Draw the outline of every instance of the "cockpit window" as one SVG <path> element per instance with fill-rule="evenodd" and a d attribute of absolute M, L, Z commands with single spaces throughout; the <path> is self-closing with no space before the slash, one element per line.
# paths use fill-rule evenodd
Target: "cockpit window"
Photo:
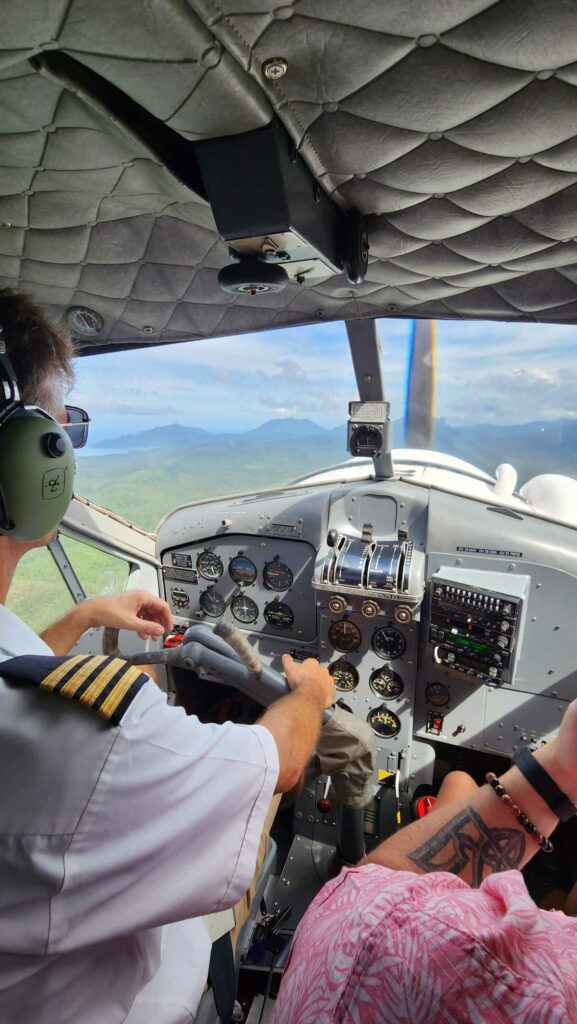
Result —
<path fill-rule="evenodd" d="M 150 529 L 170 508 L 190 500 L 273 487 L 346 460 L 346 426 L 348 403 L 358 395 L 344 323 L 317 323 L 305 327 L 114 353 L 77 361 L 78 382 L 70 400 L 87 409 L 93 421 L 87 446 L 78 453 L 77 491 Z M 389 319 L 380 323 L 383 379 L 391 411 L 393 448 L 429 449 L 458 457 L 492 474 L 500 463 L 511 462 L 518 472 L 519 484 L 540 473 L 577 474 L 574 457 L 577 407 L 577 327 L 515 323 L 436 321 L 414 321 Z"/>
<path fill-rule="evenodd" d="M 317 469 L 346 460 L 346 427 L 348 402 L 358 397 L 344 323 L 334 323 L 218 340 L 211 340 L 110 354 L 77 361 L 77 385 L 70 400 L 87 409 L 92 419 L 88 443 L 78 454 L 76 488 L 81 494 L 148 528 L 154 528 L 163 514 L 186 501 L 277 486 Z"/>

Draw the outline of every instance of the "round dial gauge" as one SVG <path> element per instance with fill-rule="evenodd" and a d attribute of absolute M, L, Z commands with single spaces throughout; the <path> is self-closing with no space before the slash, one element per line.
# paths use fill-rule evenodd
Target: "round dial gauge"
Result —
<path fill-rule="evenodd" d="M 258 607 L 252 599 L 245 595 L 241 594 L 234 599 L 231 605 L 231 610 L 233 615 L 236 620 L 244 624 L 249 624 L 255 622 L 258 617 L 259 612 Z"/>
<path fill-rule="evenodd" d="M 346 619 L 342 619 L 333 623 L 330 628 L 328 634 L 329 641 L 335 649 L 344 652 L 351 652 L 358 649 L 362 641 L 362 635 L 360 629 L 353 623 Z"/>
<path fill-rule="evenodd" d="M 293 574 L 290 568 L 286 564 L 275 558 L 273 561 L 269 562 L 264 566 L 263 575 L 265 586 L 274 591 L 286 591 L 292 586 L 293 580 Z"/>
<path fill-rule="evenodd" d="M 374 652 L 380 657 L 385 659 L 394 660 L 402 656 L 406 649 L 406 640 L 398 630 L 391 626 L 385 626 L 376 630 L 372 638 L 372 647 Z"/>
<path fill-rule="evenodd" d="M 70 307 L 67 312 L 67 320 L 70 327 L 74 333 L 87 337 L 95 336 L 101 333 L 104 327 L 104 320 L 100 314 L 86 307 L 77 306 L 75 307 Z"/>
<path fill-rule="evenodd" d="M 378 427 L 368 424 L 359 426 L 351 431 L 350 447 L 352 454 L 370 456 L 376 454 L 381 450 L 383 442 L 383 436 L 381 431 Z"/>
<path fill-rule="evenodd" d="M 385 707 L 381 706 L 373 709 L 368 714 L 367 719 L 373 730 L 379 736 L 385 738 L 391 738 L 395 736 L 400 732 L 401 726 L 400 720 L 395 714 Z"/>
<path fill-rule="evenodd" d="M 336 688 L 341 691 L 351 691 L 355 689 L 359 682 L 359 675 L 357 669 L 348 661 L 342 659 L 335 662 L 327 668 L 333 678 Z"/>
<path fill-rule="evenodd" d="M 390 700 L 398 697 L 403 693 L 404 685 L 401 677 L 386 667 L 374 670 L 370 677 L 369 683 L 372 690 L 379 696 L 386 700 Z"/>
<path fill-rule="evenodd" d="M 197 570 L 203 578 L 214 581 L 218 581 L 222 575 L 224 570 L 223 564 L 219 556 L 207 549 L 198 556 L 196 564 Z"/>
<path fill-rule="evenodd" d="M 239 555 L 231 559 L 229 566 L 229 571 L 230 575 L 235 582 L 246 586 L 253 583 L 256 579 L 257 575 L 257 569 L 253 562 L 247 556 Z"/>
<path fill-rule="evenodd" d="M 205 614 L 211 617 L 217 618 L 223 615 L 227 606 L 222 596 L 212 588 L 208 588 L 201 595 L 199 604 Z"/>
<path fill-rule="evenodd" d="M 176 587 L 171 589 L 170 595 L 172 604 L 178 608 L 186 608 L 189 604 L 189 595 L 184 589 Z"/>
<path fill-rule="evenodd" d="M 425 695 L 427 701 L 437 707 L 445 706 L 449 703 L 450 697 L 450 690 L 444 683 L 429 683 L 426 688 Z"/>
<path fill-rule="evenodd" d="M 276 629 L 285 630 L 291 628 L 294 622 L 294 614 L 291 608 L 285 603 L 278 601 L 273 601 L 267 605 L 264 612 L 264 616 L 268 624 L 272 626 Z"/>

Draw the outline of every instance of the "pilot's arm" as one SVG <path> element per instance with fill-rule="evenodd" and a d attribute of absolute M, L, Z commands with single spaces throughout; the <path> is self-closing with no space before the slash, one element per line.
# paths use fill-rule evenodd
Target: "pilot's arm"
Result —
<path fill-rule="evenodd" d="M 120 594 L 87 599 L 76 606 L 62 618 L 43 631 L 41 638 L 53 651 L 55 655 L 66 655 L 85 631 L 91 628 L 105 627 L 130 630 L 138 633 L 141 639 L 160 639 L 165 632 L 171 631 L 173 620 L 169 605 L 163 600 L 145 590 L 128 590 Z"/>

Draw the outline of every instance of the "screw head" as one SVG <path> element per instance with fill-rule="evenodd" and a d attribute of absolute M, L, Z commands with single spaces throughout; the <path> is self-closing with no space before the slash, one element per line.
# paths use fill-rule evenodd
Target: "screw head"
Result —
<path fill-rule="evenodd" d="M 272 81 L 277 81 L 285 75 L 288 69 L 288 62 L 283 58 L 277 57 L 264 61 L 262 66 L 263 72 L 266 78 Z"/>

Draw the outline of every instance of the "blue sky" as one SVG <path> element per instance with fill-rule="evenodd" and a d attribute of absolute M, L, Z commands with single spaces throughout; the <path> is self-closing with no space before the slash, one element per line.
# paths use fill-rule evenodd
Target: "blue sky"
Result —
<path fill-rule="evenodd" d="M 273 417 L 309 418 L 329 428 L 346 422 L 348 401 L 357 397 L 344 323 L 331 323 L 110 354 L 76 360 L 77 382 L 69 400 L 86 407 L 92 418 L 91 441 L 101 440 L 171 422 L 203 427 L 216 432 L 250 429 Z M 455 425 L 480 422 L 513 423 L 577 416 L 577 328 L 569 326 L 441 321 L 437 323 L 438 364 L 436 413 Z M 394 420 L 404 414 L 405 382 L 411 321 L 387 320 L 380 322 L 384 381 Z"/>

